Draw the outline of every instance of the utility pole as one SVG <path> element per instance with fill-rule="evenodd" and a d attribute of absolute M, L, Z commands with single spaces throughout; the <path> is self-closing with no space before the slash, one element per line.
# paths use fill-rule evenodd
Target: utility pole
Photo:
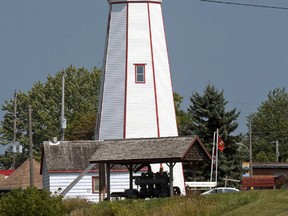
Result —
<path fill-rule="evenodd" d="M 17 124 L 17 94 L 15 90 L 14 97 L 14 107 L 13 124 L 13 147 L 12 149 L 13 155 L 11 169 L 14 169 L 15 168 L 16 158 L 16 132 L 17 128 L 15 127 L 17 127 L 16 122 Z"/>
<path fill-rule="evenodd" d="M 253 172 L 252 161 L 252 132 L 251 121 L 251 117 L 249 120 L 249 149 L 250 159 L 249 163 L 250 173 L 250 178 L 254 177 L 253 176 Z"/>
<path fill-rule="evenodd" d="M 62 92 L 61 109 L 61 141 L 64 141 L 65 137 L 66 122 L 64 110 L 65 108 L 65 76 L 63 72 L 62 79 Z"/>
<path fill-rule="evenodd" d="M 33 142 L 32 138 L 33 140 L 32 133 L 32 112 L 31 105 L 28 106 L 29 110 L 28 109 L 29 113 L 29 154 L 30 158 L 29 156 L 30 168 L 30 187 L 33 187 L 34 185 L 34 174 L 33 157 Z"/>
<path fill-rule="evenodd" d="M 276 152 L 276 153 L 275 157 L 276 155 L 275 159 L 276 157 L 276 162 L 279 162 L 279 155 L 280 157 L 279 150 L 279 142 L 277 139 L 276 141 L 270 142 L 270 143 L 274 144 L 275 142 Z"/>
<path fill-rule="evenodd" d="M 276 142 L 276 162 L 279 162 L 279 143 L 277 139 Z"/>

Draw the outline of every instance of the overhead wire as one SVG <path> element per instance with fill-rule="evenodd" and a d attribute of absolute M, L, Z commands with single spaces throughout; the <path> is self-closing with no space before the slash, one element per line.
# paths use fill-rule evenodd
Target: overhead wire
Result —
<path fill-rule="evenodd" d="M 212 0 L 197 0 L 199 1 L 211 3 L 225 4 L 232 5 L 240 6 L 253 7 L 263 8 L 270 9 L 271 9 L 288 10 L 288 7 L 276 6 L 265 5 L 255 4 L 246 3 L 232 2 L 228 1 Z"/>

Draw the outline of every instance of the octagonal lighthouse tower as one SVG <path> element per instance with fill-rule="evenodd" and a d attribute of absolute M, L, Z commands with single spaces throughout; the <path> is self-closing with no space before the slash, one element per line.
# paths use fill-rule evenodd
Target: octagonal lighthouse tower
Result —
<path fill-rule="evenodd" d="M 104 57 L 104 65 L 96 127 L 96 140 L 162 137 L 178 136 L 169 63 L 166 42 L 162 12 L 162 0 L 108 0 L 109 6 L 109 13 L 106 42 L 106 47 Z M 174 183 L 182 189 L 184 189 L 184 182 L 182 168 L 182 164 L 177 164 L 174 168 Z"/>

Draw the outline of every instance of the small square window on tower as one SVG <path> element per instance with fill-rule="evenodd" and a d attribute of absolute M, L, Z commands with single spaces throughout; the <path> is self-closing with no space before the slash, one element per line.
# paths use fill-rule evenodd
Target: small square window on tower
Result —
<path fill-rule="evenodd" d="M 135 82 L 138 83 L 145 83 L 145 64 L 135 64 Z"/>

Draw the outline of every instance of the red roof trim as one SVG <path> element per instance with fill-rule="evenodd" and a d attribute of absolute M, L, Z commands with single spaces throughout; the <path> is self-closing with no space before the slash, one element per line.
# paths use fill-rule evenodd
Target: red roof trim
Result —
<path fill-rule="evenodd" d="M 81 173 L 84 171 L 82 170 L 49 170 L 48 173 Z M 129 170 L 127 169 L 113 169 L 113 168 L 109 171 L 117 173 L 122 172 L 129 172 Z M 87 173 L 99 173 L 99 172 L 98 168 L 97 170 L 91 170 Z M 149 170 L 147 168 L 143 168 L 142 170 L 141 168 L 141 171 L 145 171 Z"/>
<path fill-rule="evenodd" d="M 82 170 L 49 170 L 48 173 L 81 173 L 84 171 Z M 124 169 L 122 170 L 111 170 L 111 172 L 129 172 L 128 169 Z M 97 173 L 100 171 L 98 170 L 91 170 L 87 173 Z"/>
<path fill-rule="evenodd" d="M 5 174 L 3 175 L 8 176 L 12 174 L 15 170 L 14 169 L 12 170 L 0 170 L 0 174 Z"/>

